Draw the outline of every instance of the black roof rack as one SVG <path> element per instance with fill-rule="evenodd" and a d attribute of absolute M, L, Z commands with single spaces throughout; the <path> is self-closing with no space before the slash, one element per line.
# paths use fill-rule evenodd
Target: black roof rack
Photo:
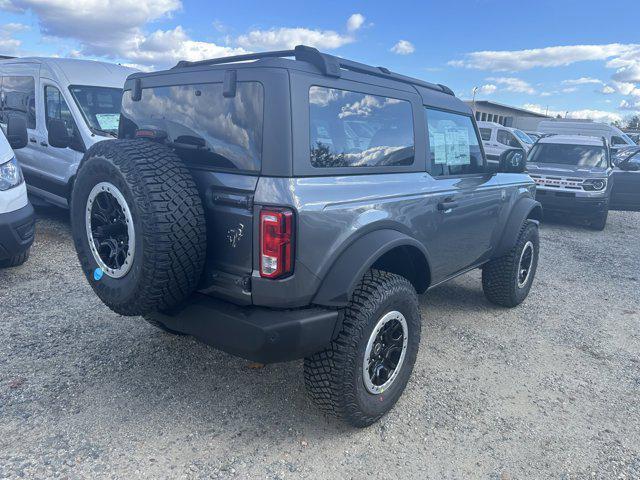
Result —
<path fill-rule="evenodd" d="M 439 91 L 451 95 L 455 95 L 451 89 L 441 84 L 434 84 L 410 77 L 395 73 L 384 67 L 375 67 L 361 63 L 322 53 L 315 48 L 303 45 L 298 45 L 292 50 L 284 50 L 240 55 L 197 61 L 179 61 L 172 69 L 201 66 L 228 64 L 268 58 L 275 58 L 292 57 L 299 61 L 303 61 L 312 64 L 324 75 L 336 78 L 341 77 L 341 69 L 372 75 Z"/>

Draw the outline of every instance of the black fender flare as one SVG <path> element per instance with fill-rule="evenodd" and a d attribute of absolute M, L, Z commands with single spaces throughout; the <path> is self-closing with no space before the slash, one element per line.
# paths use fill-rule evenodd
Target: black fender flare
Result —
<path fill-rule="evenodd" d="M 493 259 L 506 254 L 515 246 L 521 228 L 524 222 L 528 219 L 539 223 L 542 219 L 542 205 L 537 201 L 529 197 L 524 197 L 517 201 L 510 214 L 507 220 L 497 247 L 494 252 Z"/>
<path fill-rule="evenodd" d="M 312 303 L 325 306 L 340 307 L 347 305 L 354 290 L 360 280 L 376 261 L 386 253 L 397 247 L 416 247 L 424 257 L 424 261 L 428 269 L 429 259 L 426 249 L 420 242 L 409 236 L 396 230 L 383 229 L 371 232 L 357 239 L 342 252 L 333 263 L 323 280 Z"/>

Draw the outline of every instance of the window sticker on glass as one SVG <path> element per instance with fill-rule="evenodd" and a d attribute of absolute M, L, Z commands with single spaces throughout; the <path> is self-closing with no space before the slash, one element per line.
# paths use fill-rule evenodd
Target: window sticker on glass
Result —
<path fill-rule="evenodd" d="M 94 114 L 101 130 L 113 130 L 117 131 L 119 122 L 120 114 L 114 114 L 111 113 L 107 114 Z"/>
<path fill-rule="evenodd" d="M 434 160 L 435 164 L 447 164 L 447 160 L 446 139 L 445 134 L 441 133 L 436 133 L 434 132 L 431 136 L 432 144 L 433 142 Z"/>
<path fill-rule="evenodd" d="M 451 166 L 462 165 L 466 165 L 470 164 L 470 153 L 468 132 L 466 128 L 452 128 L 445 131 L 446 138 L 447 154 L 447 164 Z"/>

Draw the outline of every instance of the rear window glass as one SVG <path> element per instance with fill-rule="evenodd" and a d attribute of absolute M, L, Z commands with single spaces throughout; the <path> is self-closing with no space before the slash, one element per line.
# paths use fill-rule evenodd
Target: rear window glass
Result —
<path fill-rule="evenodd" d="M 309 93 L 310 109 L 310 145 L 312 166 L 318 168 L 399 166 L 413 165 L 414 160 L 414 134 L 412 108 L 410 102 L 392 98 L 336 89 L 312 86 Z"/>
<path fill-rule="evenodd" d="M 534 163 L 549 163 L 587 167 L 606 168 L 607 164 L 606 153 L 604 147 L 579 145 L 559 144 L 536 144 L 533 148 L 529 156 L 528 161 Z"/>
<path fill-rule="evenodd" d="M 142 99 L 136 102 L 131 100 L 131 90 L 123 94 L 120 137 L 134 138 L 137 130 L 151 129 L 165 132 L 167 136 L 166 143 L 175 149 L 178 155 L 187 161 L 221 169 L 251 171 L 259 171 L 261 164 L 264 95 L 262 85 L 257 82 L 238 82 L 235 98 L 223 97 L 223 84 L 201 84 L 146 88 L 142 90 Z"/>

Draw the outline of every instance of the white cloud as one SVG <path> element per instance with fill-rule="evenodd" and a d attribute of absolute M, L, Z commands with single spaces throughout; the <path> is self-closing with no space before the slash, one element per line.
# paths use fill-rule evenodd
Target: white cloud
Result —
<path fill-rule="evenodd" d="M 291 49 L 297 45 L 303 44 L 323 49 L 335 49 L 347 44 L 354 42 L 356 38 L 351 34 L 360 27 L 361 23 L 355 30 L 350 30 L 351 33 L 344 35 L 332 30 L 315 30 L 301 27 L 293 28 L 276 28 L 268 30 L 254 30 L 238 37 L 236 42 L 240 47 L 253 50 Z M 354 14 L 348 20 L 347 25 L 353 28 L 357 25 L 360 19 L 353 20 Z"/>
<path fill-rule="evenodd" d="M 486 79 L 491 82 L 495 83 L 501 86 L 505 90 L 510 92 L 531 94 L 535 94 L 535 89 L 527 82 L 519 78 L 513 77 L 490 77 Z"/>
<path fill-rule="evenodd" d="M 8 23 L 0 26 L 0 52 L 5 55 L 18 55 L 22 43 L 20 40 L 13 38 L 13 34 L 22 31 L 26 30 L 30 27 L 19 23 Z"/>
<path fill-rule="evenodd" d="M 348 32 L 354 32 L 360 29 L 363 25 L 365 21 L 365 17 L 359 13 L 354 13 L 348 18 L 346 26 Z"/>
<path fill-rule="evenodd" d="M 597 121 L 610 123 L 614 121 L 622 121 L 622 116 L 615 112 L 590 109 L 586 109 L 570 111 L 555 110 L 555 109 L 544 107 L 538 104 L 525 103 L 522 108 L 535 112 L 545 114 L 554 117 L 558 116 L 575 119 L 589 119 Z"/>
<path fill-rule="evenodd" d="M 636 44 L 615 44 L 559 46 L 523 50 L 483 51 L 472 52 L 465 55 L 463 60 L 453 60 L 447 63 L 451 66 L 485 70 L 504 71 L 520 71 L 538 67 L 551 67 L 566 66 L 577 62 L 595 60 L 606 60 L 616 56 L 631 62 L 631 57 L 640 47 Z M 622 67 L 623 63 L 615 63 L 610 67 L 615 68 Z"/>
<path fill-rule="evenodd" d="M 68 54 L 77 57 L 101 57 L 136 64 L 143 68 L 164 68 L 182 59 L 195 60 L 245 53 L 250 50 L 291 48 L 299 44 L 305 44 L 324 49 L 334 49 L 355 41 L 355 32 L 363 26 L 366 17 L 356 12 L 347 19 L 347 33 L 341 33 L 330 30 L 316 30 L 305 28 L 275 28 L 268 30 L 255 30 L 234 38 L 229 37 L 221 44 L 196 40 L 180 25 L 170 29 L 149 32 L 146 27 L 153 21 L 169 17 L 183 7 L 180 0 L 0 0 L 0 9 L 22 12 L 31 12 L 37 16 L 42 36 L 74 40 L 78 43 L 78 48 Z M 20 47 L 20 41 L 11 38 L 10 33 L 1 33 L 0 38 L 0 47 L 2 51 L 10 54 Z"/>
<path fill-rule="evenodd" d="M 567 85 L 574 85 L 595 84 L 600 84 L 604 83 L 600 80 L 595 78 L 589 77 L 579 77 L 581 78 L 574 79 L 570 79 L 562 81 L 562 84 Z"/>
<path fill-rule="evenodd" d="M 494 84 L 484 84 L 479 88 L 477 93 L 478 93 L 482 95 L 490 95 L 496 92 L 497 88 L 498 87 Z"/>
<path fill-rule="evenodd" d="M 196 61 L 201 59 L 219 57 L 247 53 L 244 49 L 217 45 L 213 43 L 191 40 L 180 25 L 171 30 L 158 30 L 148 35 L 134 38 L 121 55 L 134 63 L 145 65 L 165 65 L 174 63 L 178 60 Z"/>
<path fill-rule="evenodd" d="M 141 27 L 148 22 L 169 16 L 182 7 L 180 0 L 77 0 L 73 1 L 63 0 L 4 0 L 9 7 L 21 11 L 30 11 L 37 15 L 42 34 L 56 37 L 76 39 L 82 43 L 84 52 L 90 54 L 104 55 L 117 50 L 119 46 L 128 42 L 133 37 L 138 37 L 142 34 Z"/>
<path fill-rule="evenodd" d="M 614 88 L 608 85 L 604 85 L 602 89 L 599 92 L 607 95 L 615 93 L 616 91 Z"/>
<path fill-rule="evenodd" d="M 415 48 L 413 44 L 406 40 L 400 40 L 389 50 L 395 53 L 401 55 L 407 55 L 415 52 Z"/>

